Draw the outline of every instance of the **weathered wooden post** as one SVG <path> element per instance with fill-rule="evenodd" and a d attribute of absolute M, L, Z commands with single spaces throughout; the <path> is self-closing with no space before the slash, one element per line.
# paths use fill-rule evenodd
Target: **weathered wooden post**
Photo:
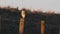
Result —
<path fill-rule="evenodd" d="M 20 18 L 19 30 L 19 34 L 23 34 L 24 26 L 24 24 L 25 12 L 23 9 L 21 13 L 22 18 Z"/>
<path fill-rule="evenodd" d="M 41 20 L 41 34 L 44 34 L 45 26 L 45 21 L 43 20 Z"/>
<path fill-rule="evenodd" d="M 41 34 L 45 34 L 45 24 L 46 14 L 42 14 L 41 19 Z"/>

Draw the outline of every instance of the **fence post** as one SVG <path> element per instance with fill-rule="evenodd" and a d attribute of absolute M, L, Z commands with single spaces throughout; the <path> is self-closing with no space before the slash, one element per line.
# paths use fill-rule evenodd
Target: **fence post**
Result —
<path fill-rule="evenodd" d="M 43 20 L 41 20 L 41 34 L 44 34 L 45 26 L 45 21 Z"/>

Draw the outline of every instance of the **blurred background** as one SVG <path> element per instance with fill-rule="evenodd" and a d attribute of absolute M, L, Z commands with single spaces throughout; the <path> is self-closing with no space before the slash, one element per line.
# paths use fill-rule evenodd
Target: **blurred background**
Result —
<path fill-rule="evenodd" d="M 58 13 L 60 12 L 60 6 L 59 8 L 60 4 L 60 0 L 0 0 L 0 6 L 5 7 L 3 6 L 8 6 L 16 8 L 17 7 L 20 9 L 24 8 L 37 10 L 40 9 L 44 11 L 46 11 L 50 10 L 55 12 Z"/>

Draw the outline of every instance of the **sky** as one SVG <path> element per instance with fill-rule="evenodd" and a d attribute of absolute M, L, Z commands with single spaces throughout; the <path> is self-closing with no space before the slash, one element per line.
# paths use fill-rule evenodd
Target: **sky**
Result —
<path fill-rule="evenodd" d="M 51 10 L 59 13 L 60 11 L 60 0 L 0 0 L 0 6 L 2 7 L 6 6 L 10 6 L 14 8 L 16 8 L 18 6 L 19 9 L 24 8 L 33 9 L 37 10 L 38 9 L 43 9 L 44 11 L 49 10 Z"/>

